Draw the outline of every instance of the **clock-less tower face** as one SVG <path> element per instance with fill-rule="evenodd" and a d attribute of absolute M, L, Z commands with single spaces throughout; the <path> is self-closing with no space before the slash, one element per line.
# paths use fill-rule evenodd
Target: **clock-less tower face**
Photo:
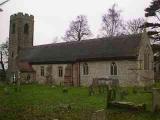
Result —
<path fill-rule="evenodd" d="M 28 47 L 32 47 L 33 45 L 34 26 L 34 16 L 26 14 L 20 13 L 9 16 L 11 17 L 10 18 L 10 23 L 9 40 L 9 53 L 8 64 L 8 68 L 9 74 L 13 74 L 13 73 L 17 72 L 18 69 L 16 64 L 17 58 L 21 50 Z"/>

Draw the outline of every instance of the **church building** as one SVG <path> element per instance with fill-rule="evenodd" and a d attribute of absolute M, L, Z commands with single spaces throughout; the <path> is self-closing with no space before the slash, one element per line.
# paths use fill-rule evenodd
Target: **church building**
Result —
<path fill-rule="evenodd" d="M 116 37 L 110 37 L 100 38 L 78 41 L 67 42 L 48 44 L 45 45 L 33 46 L 34 26 L 34 16 L 21 13 L 11 15 L 10 20 L 9 46 L 9 58 L 8 73 L 10 81 L 17 80 L 23 83 L 27 83 L 36 82 L 42 84 L 54 84 L 58 85 L 63 84 L 63 85 L 84 86 L 89 86 L 92 82 L 94 78 L 113 78 L 118 80 L 121 86 L 143 86 L 155 83 L 154 82 L 153 59 L 153 52 L 150 43 L 149 39 L 145 31 L 142 34 L 124 35 Z"/>

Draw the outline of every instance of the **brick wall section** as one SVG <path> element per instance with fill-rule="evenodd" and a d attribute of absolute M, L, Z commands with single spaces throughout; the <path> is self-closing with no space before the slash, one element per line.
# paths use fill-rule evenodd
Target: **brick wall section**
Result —
<path fill-rule="evenodd" d="M 89 73 L 88 75 L 84 75 L 83 72 L 83 64 L 85 63 L 81 63 L 80 66 L 80 75 L 81 85 L 86 86 L 90 85 L 92 82 L 93 78 L 98 78 L 107 77 L 107 78 L 109 77 L 116 78 L 118 79 L 121 86 L 128 86 L 137 85 L 138 83 L 137 78 L 137 74 L 136 74 L 131 70 L 129 69 L 132 69 L 136 67 L 137 65 L 135 61 L 131 61 L 124 60 L 120 61 L 108 61 L 91 62 L 87 62 L 88 64 L 89 69 Z M 117 75 L 113 76 L 110 73 L 110 67 L 112 63 L 113 62 L 115 62 L 117 66 Z"/>
<path fill-rule="evenodd" d="M 111 77 L 116 78 L 118 79 L 121 86 L 132 86 L 139 85 L 152 84 L 153 77 L 152 72 L 149 71 L 147 72 L 143 70 L 137 70 L 138 66 L 138 62 L 134 61 L 122 60 L 120 61 L 113 61 L 116 63 L 117 67 L 118 73 L 116 76 L 112 76 L 110 73 L 110 67 L 112 63 L 112 61 L 87 62 L 88 64 L 89 69 L 89 73 L 88 75 L 84 75 L 83 72 L 83 66 L 84 62 L 81 62 L 80 64 L 80 79 L 79 77 L 79 70 L 78 63 L 74 64 L 73 65 L 73 82 L 75 86 L 78 86 L 79 84 L 79 78 L 80 80 L 80 85 L 84 86 L 89 86 L 92 82 L 93 78 Z M 53 79 L 57 85 L 64 82 L 65 66 L 66 68 L 67 64 L 52 64 L 52 73 Z M 36 80 L 40 83 L 45 83 L 46 81 L 46 74 L 43 76 L 40 75 L 40 67 L 43 66 L 44 66 L 45 70 L 46 71 L 48 65 L 33 65 L 33 68 L 36 72 Z M 58 67 L 61 66 L 63 67 L 63 77 L 59 77 L 58 74 Z M 150 79 L 145 79 L 143 81 L 141 77 L 141 79 L 139 78 L 143 75 L 147 78 L 148 78 L 148 75 Z M 142 74 L 140 77 L 139 74 Z M 135 70 L 132 70 L 133 69 Z M 142 73 L 143 72 L 145 73 Z"/>

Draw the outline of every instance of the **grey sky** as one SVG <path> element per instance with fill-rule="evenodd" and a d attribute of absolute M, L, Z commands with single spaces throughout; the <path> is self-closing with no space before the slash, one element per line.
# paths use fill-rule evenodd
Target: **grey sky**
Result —
<path fill-rule="evenodd" d="M 51 43 L 56 36 L 60 37 L 63 36 L 70 23 L 77 15 L 82 14 L 87 15 L 89 24 L 92 32 L 95 35 L 97 35 L 101 25 L 101 18 L 107 9 L 111 7 L 111 5 L 115 3 L 118 4 L 118 8 L 122 10 L 122 15 L 124 20 L 129 20 L 134 18 L 143 17 L 144 17 L 144 9 L 148 6 L 151 1 L 152 0 L 12 0 L 6 4 L 2 7 L 4 11 L 0 13 L 0 42 L 5 41 L 8 36 L 9 30 L 9 19 L 10 15 L 18 12 L 22 12 L 31 14 L 35 16 L 35 29 L 34 40 L 34 44 L 40 44 Z M 4 1 L 5 0 L 0 0 L 0 1 Z"/>

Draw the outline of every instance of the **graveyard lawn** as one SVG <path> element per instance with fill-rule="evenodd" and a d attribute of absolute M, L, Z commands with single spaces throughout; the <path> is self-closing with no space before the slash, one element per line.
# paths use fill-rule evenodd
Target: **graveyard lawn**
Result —
<path fill-rule="evenodd" d="M 105 108 L 106 98 L 106 94 L 97 94 L 89 97 L 88 88 L 80 87 L 72 87 L 68 88 L 52 86 L 42 85 L 22 85 L 18 88 L 14 86 L 0 85 L 0 120 L 32 120 L 30 119 L 37 120 L 50 120 L 54 119 L 63 120 L 90 120 L 92 115 L 94 111 Z M 120 110 L 114 110 L 116 109 L 112 110 L 107 110 L 107 114 L 109 119 L 112 120 L 125 120 L 159 120 L 160 116 L 159 114 L 154 114 L 148 111 L 149 112 L 132 112 Z M 128 94 L 123 100 L 139 103 L 145 102 L 149 107 L 151 104 L 151 94 L 148 94 L 144 93 L 144 95 L 138 95 L 141 93 L 136 93 L 138 94 Z"/>

